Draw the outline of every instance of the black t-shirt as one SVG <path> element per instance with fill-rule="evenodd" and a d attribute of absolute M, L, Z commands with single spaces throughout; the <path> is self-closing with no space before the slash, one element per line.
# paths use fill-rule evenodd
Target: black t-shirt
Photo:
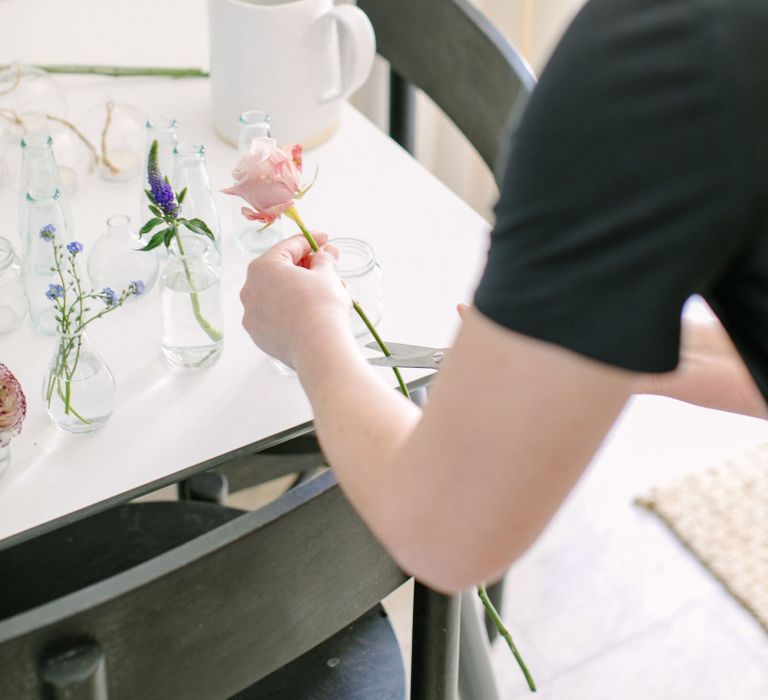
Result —
<path fill-rule="evenodd" d="M 670 371 L 678 364 L 681 308 L 691 294 L 701 294 L 716 312 L 748 364 L 764 395 L 768 396 L 768 30 L 768 0 L 591 0 L 576 18 L 542 74 L 516 132 L 496 214 L 487 267 L 474 301 L 485 316 L 511 329 L 562 346 L 602 362 L 642 372 Z"/>

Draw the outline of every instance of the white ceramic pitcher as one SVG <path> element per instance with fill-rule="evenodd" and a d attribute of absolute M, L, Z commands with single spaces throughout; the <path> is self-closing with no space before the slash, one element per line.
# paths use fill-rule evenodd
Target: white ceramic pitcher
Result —
<path fill-rule="evenodd" d="M 280 143 L 300 143 L 308 149 L 332 136 L 339 122 L 341 102 L 364 82 L 370 72 L 375 54 L 375 38 L 370 21 L 358 7 L 349 4 L 334 6 L 333 0 L 209 0 L 210 60 L 213 120 L 216 131 L 227 142 L 236 146 L 239 114 L 255 108 L 270 113 L 272 135 Z"/>

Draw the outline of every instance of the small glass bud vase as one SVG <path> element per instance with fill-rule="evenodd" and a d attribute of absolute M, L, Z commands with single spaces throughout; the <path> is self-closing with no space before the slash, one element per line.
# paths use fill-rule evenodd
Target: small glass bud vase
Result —
<path fill-rule="evenodd" d="M 0 335 L 10 333 L 20 326 L 27 312 L 26 296 L 24 291 L 20 261 L 16 255 L 11 244 L 7 239 L 0 237 Z"/>
<path fill-rule="evenodd" d="M 141 185 L 139 189 L 139 195 L 140 199 L 137 224 L 141 226 L 154 216 L 149 209 L 149 202 L 144 191 L 148 187 L 147 178 L 148 155 L 153 141 L 158 140 L 158 162 L 161 173 L 169 174 L 173 172 L 174 157 L 173 153 L 177 143 L 177 123 L 174 118 L 162 116 L 153 116 L 145 122 L 145 146 L 141 174 Z"/>
<path fill-rule="evenodd" d="M 208 239 L 202 239 L 210 249 L 209 257 L 218 266 L 221 262 L 221 231 L 218 212 L 206 167 L 204 146 L 192 143 L 179 143 L 174 150 L 174 168 L 172 182 L 173 187 L 178 196 L 185 189 L 187 190 L 181 209 L 182 216 L 186 219 L 200 219 L 207 224 L 214 236 L 213 242 Z"/>
<path fill-rule="evenodd" d="M 110 182 L 125 182 L 137 179 L 140 176 L 144 144 L 143 125 L 146 119 L 145 115 L 134 106 L 110 100 L 94 106 L 81 116 L 77 123 L 91 142 L 98 145 L 100 152 L 100 160 L 98 171 L 101 178 Z"/>
<path fill-rule="evenodd" d="M 144 284 L 144 292 L 139 296 L 129 296 L 130 300 L 142 299 L 151 291 L 157 279 L 159 266 L 158 257 L 139 250 L 144 244 L 133 227 L 130 217 L 123 215 L 116 215 L 109 218 L 106 223 L 106 230 L 91 248 L 87 263 L 87 271 L 92 285 L 97 291 L 107 287 L 115 290 L 128 289 L 132 281 L 142 280 Z"/>
<path fill-rule="evenodd" d="M 116 394 L 115 380 L 109 369 L 93 350 L 86 334 L 82 332 L 71 334 L 59 334 L 48 372 L 43 383 L 43 400 L 50 418 L 61 430 L 71 433 L 90 433 L 102 427 L 114 410 Z"/>
<path fill-rule="evenodd" d="M 269 226 L 265 228 L 263 223 L 250 221 L 242 215 L 241 210 L 244 203 L 240 198 L 232 197 L 227 200 L 230 222 L 235 242 L 240 249 L 246 252 L 258 255 L 264 252 L 281 240 L 286 237 L 283 219 L 279 219 Z M 238 156 L 240 157 L 248 152 L 252 140 L 257 137 L 270 136 L 270 117 L 265 111 L 252 110 L 242 113 L 239 119 L 238 146 Z"/>
<path fill-rule="evenodd" d="M 55 335 L 57 331 L 56 313 L 50 299 L 45 296 L 49 285 L 58 283 L 59 279 L 54 269 L 53 245 L 41 237 L 41 230 L 45 227 L 53 227 L 56 239 L 61 245 L 72 241 L 61 202 L 61 194 L 57 188 L 51 192 L 37 191 L 27 192 L 25 199 L 26 242 L 22 265 L 24 282 L 30 317 L 36 332 L 46 335 Z"/>
<path fill-rule="evenodd" d="M 383 306 L 382 301 L 381 268 L 377 262 L 372 247 L 364 241 L 353 238 L 337 238 L 330 241 L 339 251 L 339 258 L 337 264 L 337 273 L 344 281 L 353 299 L 358 302 L 374 327 L 381 321 Z M 355 337 L 360 338 L 370 333 L 367 328 L 356 312 L 352 311 L 351 322 Z"/>
<path fill-rule="evenodd" d="M 208 248 L 200 237 L 181 237 L 181 245 L 175 241 L 168 250 L 168 262 L 161 276 L 162 334 L 162 350 L 167 363 L 174 369 L 193 369 L 211 366 L 219 359 L 223 345 L 223 309 L 219 268 L 212 262 L 208 254 Z"/>

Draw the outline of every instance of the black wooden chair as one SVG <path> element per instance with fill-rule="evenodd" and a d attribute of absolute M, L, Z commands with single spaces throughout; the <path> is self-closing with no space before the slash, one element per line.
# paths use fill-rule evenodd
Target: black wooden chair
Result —
<path fill-rule="evenodd" d="M 520 114 L 535 83 L 531 70 L 516 50 L 484 16 L 467 0 L 358 0 L 357 4 L 369 17 L 375 29 L 378 53 L 390 63 L 390 135 L 408 150 L 413 153 L 414 123 L 414 86 L 422 90 L 458 127 L 500 181 L 505 149 L 516 118 Z"/>
<path fill-rule="evenodd" d="M 17 700 L 40 698 L 101 700 L 106 698 L 210 700 L 218 698 L 258 699 L 347 698 L 405 698 L 404 672 L 399 648 L 378 601 L 407 580 L 347 504 L 330 472 L 323 473 L 257 511 L 246 513 L 214 504 L 191 501 L 138 503 L 121 505 L 0 552 L 0 697 Z M 456 681 L 435 674 L 440 655 L 455 655 L 455 640 L 446 640 L 437 627 L 443 613 L 430 602 L 420 613 L 412 663 L 412 698 L 452 699 Z"/>

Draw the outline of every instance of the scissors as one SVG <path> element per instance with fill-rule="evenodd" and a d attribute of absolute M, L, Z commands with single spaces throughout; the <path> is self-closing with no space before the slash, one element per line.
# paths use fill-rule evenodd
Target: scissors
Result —
<path fill-rule="evenodd" d="M 395 343 L 384 341 L 391 354 L 387 356 L 368 358 L 368 362 L 372 365 L 386 367 L 439 369 L 444 358 L 449 348 L 439 348 Z M 370 342 L 366 347 L 380 351 L 379 345 L 375 342 Z"/>

